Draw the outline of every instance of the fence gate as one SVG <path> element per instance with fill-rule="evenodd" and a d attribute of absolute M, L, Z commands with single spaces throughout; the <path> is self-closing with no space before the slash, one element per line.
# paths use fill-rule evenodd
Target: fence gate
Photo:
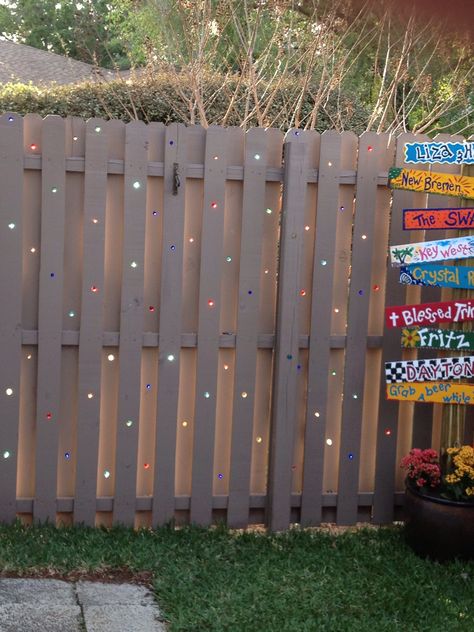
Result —
<path fill-rule="evenodd" d="M 460 200 L 387 189 L 388 168 L 403 164 L 403 144 L 415 137 L 327 132 L 289 131 L 286 137 L 277 129 L 202 128 L 173 124 L 66 119 L 6 113 L 0 119 L 0 520 L 48 520 L 62 523 L 158 525 L 173 520 L 207 525 L 219 519 L 236 528 L 263 522 L 276 530 L 295 522 L 313 526 L 327 520 L 349 525 L 359 520 L 390 522 L 402 500 L 402 481 L 396 462 L 413 444 L 425 448 L 437 442 L 440 429 L 440 405 L 401 404 L 385 401 L 381 361 L 402 357 L 397 330 L 383 331 L 383 306 L 421 301 L 427 289 L 403 288 L 387 270 L 387 243 L 404 243 L 400 209 L 458 205 Z M 436 170 L 458 173 L 459 166 L 442 166 Z M 410 239 L 421 242 L 424 234 L 411 232 Z"/>

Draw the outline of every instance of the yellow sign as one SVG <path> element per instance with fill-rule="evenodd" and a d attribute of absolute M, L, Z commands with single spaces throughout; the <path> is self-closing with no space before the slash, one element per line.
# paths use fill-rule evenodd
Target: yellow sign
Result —
<path fill-rule="evenodd" d="M 410 169 L 398 168 L 391 168 L 389 171 L 389 185 L 391 188 L 423 192 L 425 193 L 443 195 L 469 199 L 474 199 L 474 177 L 463 176 Z"/>
<path fill-rule="evenodd" d="M 449 382 L 435 382 L 409 383 L 405 382 L 403 383 L 394 383 L 386 385 L 387 398 L 393 400 L 433 403 L 460 404 L 474 404 L 474 384 L 465 384 Z"/>

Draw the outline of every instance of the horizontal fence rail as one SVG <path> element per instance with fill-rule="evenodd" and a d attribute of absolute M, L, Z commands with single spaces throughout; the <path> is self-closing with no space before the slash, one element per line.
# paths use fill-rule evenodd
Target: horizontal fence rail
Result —
<path fill-rule="evenodd" d="M 361 520 L 384 524 L 399 516 L 404 488 L 397 461 L 409 448 L 436 445 L 440 430 L 440 405 L 399 403 L 385 400 L 382 362 L 402 358 L 398 330 L 384 330 L 384 305 L 448 300 L 450 290 L 403 286 L 388 270 L 388 244 L 423 241 L 424 231 L 402 231 L 402 208 L 459 207 L 459 199 L 388 189 L 388 170 L 403 165 L 403 146 L 415 136 L 400 136 L 290 130 L 285 137 L 276 129 L 207 128 L 68 118 L 5 113 L 0 122 L 0 520 L 49 520 L 67 524 L 156 526 L 173 520 L 208 525 L 220 519 L 237 528 L 261 522 L 278 531 L 296 522 L 309 526 L 331 521 L 349 525 Z M 438 171 L 460 174 L 460 166 L 442 165 Z M 412 360 L 416 350 L 403 353 Z"/>

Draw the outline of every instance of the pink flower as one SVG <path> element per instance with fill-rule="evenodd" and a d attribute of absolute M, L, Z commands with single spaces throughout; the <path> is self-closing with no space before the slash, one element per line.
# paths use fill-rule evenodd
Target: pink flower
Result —
<path fill-rule="evenodd" d="M 427 485 L 433 487 L 437 487 L 440 483 L 441 474 L 439 465 L 438 454 L 435 450 L 430 449 L 422 450 L 414 447 L 410 453 L 401 460 L 400 466 L 407 470 L 407 477 L 415 481 L 418 487 L 423 487 Z"/>

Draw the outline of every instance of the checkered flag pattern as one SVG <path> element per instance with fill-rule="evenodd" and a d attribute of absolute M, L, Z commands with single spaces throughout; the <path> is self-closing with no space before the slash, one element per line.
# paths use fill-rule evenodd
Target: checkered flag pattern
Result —
<path fill-rule="evenodd" d="M 387 383 L 400 383 L 406 381 L 406 370 L 405 363 L 400 361 L 396 362 L 389 362 L 385 363 L 385 375 Z"/>
<path fill-rule="evenodd" d="M 451 358 L 452 357 L 409 361 L 398 361 L 385 363 L 385 375 L 387 384 L 407 382 L 421 382 L 472 377 L 472 368 L 474 365 L 474 356 L 461 357 Z"/>

